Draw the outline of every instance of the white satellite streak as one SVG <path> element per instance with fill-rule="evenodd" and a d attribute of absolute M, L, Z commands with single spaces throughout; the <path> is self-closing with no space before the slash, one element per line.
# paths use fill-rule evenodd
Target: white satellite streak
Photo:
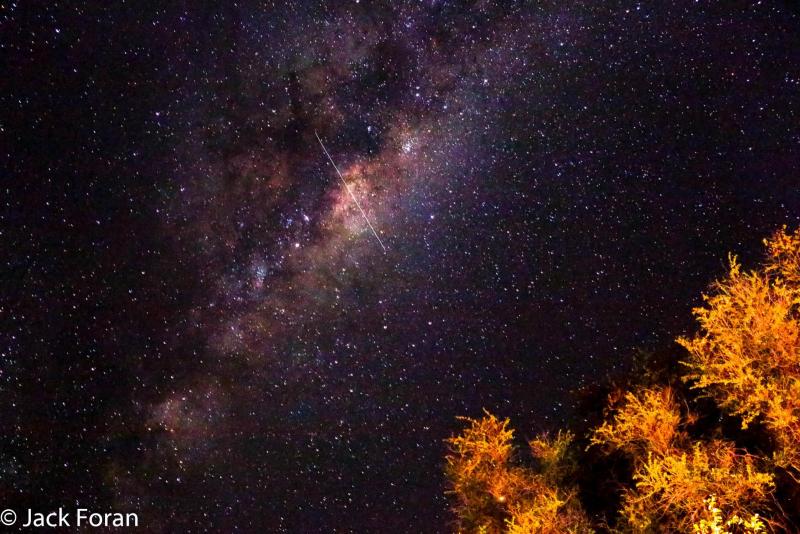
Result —
<path fill-rule="evenodd" d="M 315 135 L 325 154 L 332 165 L 353 201 L 361 213 L 364 219 L 385 253 L 388 251 L 385 246 L 357 199 L 349 185 L 346 181 L 333 160 L 322 141 L 317 132 L 315 130 Z"/>

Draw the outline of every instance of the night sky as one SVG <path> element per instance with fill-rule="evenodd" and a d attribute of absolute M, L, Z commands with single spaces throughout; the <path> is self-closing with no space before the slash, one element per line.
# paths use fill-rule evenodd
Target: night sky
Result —
<path fill-rule="evenodd" d="M 458 429 L 457 415 L 479 416 L 482 406 L 511 419 L 522 437 L 580 421 L 575 392 L 626 371 L 636 350 L 680 350 L 671 340 L 692 328 L 691 310 L 708 282 L 723 274 L 728 251 L 755 262 L 764 237 L 780 226 L 800 224 L 800 10 L 793 2 L 509 2 L 365 1 L 288 4 L 175 2 L 164 8 L 148 2 L 7 2 L 0 4 L 0 114 L 2 286 L 0 297 L 0 508 L 86 505 L 100 510 L 137 511 L 146 531 L 445 532 L 450 528 L 442 471 L 445 438 Z M 387 250 L 378 242 L 314 135 L 318 134 Z"/>

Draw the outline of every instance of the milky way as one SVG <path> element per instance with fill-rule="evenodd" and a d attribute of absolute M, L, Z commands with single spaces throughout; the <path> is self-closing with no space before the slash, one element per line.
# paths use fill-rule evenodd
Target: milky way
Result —
<path fill-rule="evenodd" d="M 562 423 L 575 424 L 576 392 L 625 371 L 637 350 L 678 350 L 670 340 L 690 327 L 690 310 L 704 286 L 721 273 L 728 250 L 754 258 L 762 237 L 783 224 L 800 223 L 800 17 L 791 3 L 629 2 L 428 2 L 231 3 L 225 8 L 64 5 L 42 7 L 2 4 L 2 54 L 9 66 L 2 94 L 4 265 L 0 381 L 5 436 L 0 454 L 0 505 L 46 508 L 78 502 L 109 510 L 137 510 L 147 531 L 440 532 L 449 528 L 442 474 L 443 440 L 457 428 L 456 415 L 477 415 L 483 406 L 512 419 L 525 437 Z M 341 172 L 341 180 L 319 143 L 317 133 Z"/>

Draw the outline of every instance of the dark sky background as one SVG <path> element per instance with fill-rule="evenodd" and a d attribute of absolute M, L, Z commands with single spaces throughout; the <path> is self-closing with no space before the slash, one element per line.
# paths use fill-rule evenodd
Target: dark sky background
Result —
<path fill-rule="evenodd" d="M 624 371 L 637 348 L 680 351 L 671 340 L 692 328 L 690 311 L 708 282 L 722 274 L 729 250 L 755 262 L 762 238 L 783 224 L 800 224 L 800 16 L 792 2 L 433 2 L 226 3 L 225 7 L 203 7 L 206 3 L 5 2 L 0 7 L 0 113 L 2 289 L 0 304 L 0 506 L 45 509 L 80 504 L 97 510 L 137 510 L 147 531 L 442 532 L 449 528 L 442 469 L 443 440 L 457 429 L 456 415 L 479 415 L 482 406 L 511 419 L 522 437 L 580 419 L 573 391 Z M 388 249 L 384 253 L 316 141 L 317 131 Z"/>

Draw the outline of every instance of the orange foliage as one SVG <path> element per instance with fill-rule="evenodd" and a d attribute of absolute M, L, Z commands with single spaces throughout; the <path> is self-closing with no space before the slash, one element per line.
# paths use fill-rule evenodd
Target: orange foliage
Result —
<path fill-rule="evenodd" d="M 618 407 L 613 422 L 606 421 L 595 430 L 591 439 L 592 443 L 624 451 L 637 457 L 651 451 L 661 455 L 667 454 L 673 447 L 674 442 L 678 438 L 681 415 L 672 389 L 667 387 L 644 389 L 637 394 L 630 392 L 625 394 L 623 404 Z"/>
<path fill-rule="evenodd" d="M 776 452 L 771 460 L 752 455 L 715 435 L 694 440 L 686 430 L 696 419 L 671 387 L 642 387 L 631 392 L 617 391 L 610 399 L 605 421 L 590 434 L 590 443 L 609 453 L 617 450 L 631 460 L 632 483 L 623 489 L 619 528 L 625 532 L 694 532 L 704 534 L 759 533 L 786 528 L 780 521 L 763 519 L 757 512 L 769 511 L 775 487 L 772 474 L 764 468 L 783 467 L 799 481 L 800 469 L 800 229 L 790 234 L 784 228 L 765 241 L 768 256 L 761 269 L 745 273 L 732 255 L 727 277 L 713 285 L 711 294 L 704 296 L 705 305 L 693 311 L 701 329 L 694 337 L 677 340 L 689 353 L 684 380 L 716 401 L 719 407 L 740 418 L 743 429 L 758 420 L 773 439 Z M 522 467 L 514 462 L 513 432 L 507 419 L 500 420 L 487 412 L 482 419 L 462 419 L 468 423 L 462 434 L 448 440 L 447 470 L 459 531 L 524 534 L 534 533 L 591 532 L 591 524 L 576 498 L 573 434 L 566 432 L 536 438 L 529 443 L 535 467 Z"/>
<path fill-rule="evenodd" d="M 688 422 L 681 415 L 674 393 L 669 387 L 660 388 L 648 388 L 626 395 L 621 406 L 616 407 L 613 416 L 593 432 L 591 443 L 609 450 L 620 450 L 630 457 L 634 466 L 634 486 L 624 491 L 621 515 L 627 526 L 635 531 L 662 530 L 688 532 L 707 510 L 706 499 L 713 494 L 721 505 L 742 517 L 748 517 L 765 506 L 774 489 L 771 475 L 759 470 L 753 457 L 737 450 L 731 443 L 719 440 L 692 441 L 683 429 Z"/>
<path fill-rule="evenodd" d="M 529 533 L 546 533 L 591 532 L 588 521 L 578 504 L 573 488 L 563 489 L 565 476 L 570 472 L 567 462 L 567 452 L 572 440 L 572 434 L 560 433 L 553 440 L 543 435 L 531 441 L 531 449 L 540 466 L 539 471 L 515 465 L 511 462 L 514 449 L 512 444 L 513 430 L 508 428 L 508 419 L 500 420 L 488 412 L 482 419 L 460 418 L 468 423 L 462 434 L 448 439 L 449 451 L 446 470 L 455 502 L 453 508 L 458 520 L 459 531 L 493 533 L 508 532 L 516 534 Z"/>
<path fill-rule="evenodd" d="M 726 517 L 723 511 L 717 505 L 715 496 L 711 496 L 706 500 L 707 506 L 706 513 L 693 526 L 692 532 L 696 534 L 762 534 L 766 533 L 766 526 L 757 513 L 746 519 L 734 514 Z"/>
<path fill-rule="evenodd" d="M 790 234 L 784 228 L 765 242 L 768 251 L 766 263 L 761 270 L 743 273 L 735 257 L 731 257 L 728 277 L 714 284 L 711 295 L 704 296 L 706 305 L 693 310 L 700 325 L 700 332 L 692 338 L 681 338 L 677 341 L 689 351 L 687 380 L 691 381 L 692 387 L 704 390 L 724 409 L 741 418 L 743 429 L 756 420 L 762 421 L 776 441 L 777 451 L 775 458 L 778 464 L 796 472 L 800 470 L 800 229 Z"/>

